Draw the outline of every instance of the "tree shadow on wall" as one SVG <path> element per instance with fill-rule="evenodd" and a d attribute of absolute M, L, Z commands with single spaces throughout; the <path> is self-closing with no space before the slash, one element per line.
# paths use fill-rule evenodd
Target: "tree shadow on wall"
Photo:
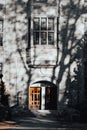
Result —
<path fill-rule="evenodd" d="M 83 36 L 82 35 L 79 39 L 79 34 L 76 34 L 77 28 L 77 24 L 79 19 L 81 18 L 82 14 L 86 13 L 86 7 L 85 9 L 82 5 L 81 7 L 81 0 L 79 0 L 76 4 L 73 0 L 69 0 L 71 1 L 67 4 L 61 6 L 61 9 L 60 6 L 60 0 L 59 3 L 58 12 L 59 16 L 57 24 L 58 28 L 57 48 L 57 53 L 56 64 L 53 68 L 52 77 L 51 76 L 51 80 L 53 83 L 55 79 L 56 71 L 57 67 L 59 67 L 58 77 L 56 81 L 56 85 L 58 86 L 57 92 L 58 90 L 58 96 L 59 98 L 59 93 L 63 95 L 62 99 L 58 102 L 58 106 L 59 104 L 62 108 L 63 110 L 63 106 L 67 107 L 68 108 L 74 107 L 74 108 L 81 102 L 80 100 L 81 92 L 80 94 L 81 89 L 81 85 L 80 83 L 82 75 L 80 74 L 82 71 L 82 53 L 84 44 L 83 40 Z M 63 14 L 65 17 L 63 24 L 61 26 L 61 31 L 59 25 L 61 20 L 60 18 L 61 16 L 61 11 L 63 11 Z M 61 88 L 60 89 L 60 85 L 65 79 L 63 78 L 65 75 L 66 79 L 66 80 L 64 84 L 63 88 L 64 89 L 62 93 L 59 92 Z M 73 68 L 73 72 L 74 74 L 72 76 L 71 71 L 72 71 L 71 68 Z M 34 54 L 36 54 L 36 49 L 34 47 Z M 61 58 L 59 57 L 61 52 L 62 55 Z M 35 61 L 36 59 L 36 55 L 35 56 Z M 75 65 L 75 67 L 71 67 Z M 65 89 L 64 87 L 65 85 L 66 87 Z M 73 98 L 74 95 L 74 100 Z"/>
<path fill-rule="evenodd" d="M 26 27 L 28 24 L 28 17 L 31 13 L 31 7 L 30 9 L 31 2 L 30 0 L 25 2 L 20 0 L 16 1 L 12 1 L 9 3 L 7 3 L 8 7 L 7 9 L 6 7 L 6 12 L 8 16 L 8 20 L 7 18 L 8 23 L 13 26 L 12 29 L 13 33 L 15 36 L 15 40 L 12 39 L 10 40 L 9 43 L 9 46 L 12 47 L 12 44 L 10 44 L 15 42 L 14 51 L 11 51 L 8 58 L 7 58 L 5 62 L 6 62 L 10 67 L 13 63 L 16 69 L 15 68 L 15 72 L 17 73 L 13 74 L 10 70 L 9 77 L 9 86 L 12 91 L 13 88 L 14 94 L 11 98 L 11 105 L 12 115 L 13 117 L 19 115 L 24 116 L 24 113 L 26 116 L 26 113 L 31 115 L 32 117 L 33 113 L 32 112 L 28 110 L 28 105 L 29 89 L 29 85 L 31 78 L 31 68 L 28 68 L 27 64 L 26 63 L 26 48 L 30 48 L 27 46 L 30 45 L 27 35 L 28 35 L 28 31 L 27 31 Z M 20 76 L 18 76 L 21 74 L 16 72 L 17 70 L 20 71 L 21 67 L 18 68 L 18 63 L 22 65 L 25 72 Z M 22 89 L 21 91 L 17 88 L 19 88 L 19 83 L 17 85 L 18 78 L 20 77 L 20 80 L 19 82 L 23 84 L 22 85 L 21 87 L 25 87 L 23 91 Z M 12 76 L 11 74 L 15 75 L 13 76 L 13 80 L 15 80 L 15 83 L 11 82 Z M 15 58 L 12 58 L 13 54 L 14 55 L 17 54 Z M 18 59 L 17 66 L 15 66 L 15 64 Z M 25 77 L 27 78 L 26 82 L 24 85 L 25 79 Z M 23 101 L 24 101 L 24 104 L 20 103 Z M 13 15 L 10 14 L 13 13 Z M 19 27 L 19 28 L 17 27 L 18 25 Z M 11 9 L 10 11 L 8 10 Z M 22 34 L 21 36 L 19 35 Z M 24 76 L 25 74 L 26 76 Z M 27 83 L 27 87 L 26 85 Z M 24 19 L 21 19 L 22 18 Z"/>
<path fill-rule="evenodd" d="M 72 98 L 74 94 L 78 96 L 75 97 L 75 100 L 77 97 L 77 104 L 79 101 L 79 94 L 80 96 L 79 90 L 81 86 L 80 85 L 78 81 L 79 80 L 81 79 L 79 72 L 79 68 L 81 70 L 82 63 L 81 59 L 82 59 L 81 55 L 79 55 L 82 51 L 83 44 L 82 40 L 82 36 L 78 41 L 75 35 L 76 28 L 76 24 L 81 15 L 86 12 L 86 9 L 82 6 L 80 9 L 80 0 L 76 3 L 73 2 L 73 0 L 70 0 L 70 3 L 62 7 L 62 10 L 64 10 L 63 15 L 66 16 L 67 16 L 62 26 L 61 27 L 61 31 L 58 30 L 57 51 L 57 55 L 56 64 L 53 69 L 51 80 L 53 82 L 55 78 L 56 72 L 56 68 L 58 67 L 60 68 L 58 74 L 56 82 L 56 84 L 58 87 L 58 98 L 59 96 L 59 90 L 60 84 L 63 80 L 64 73 L 66 73 L 67 80 L 66 78 L 65 84 L 66 88 L 64 88 L 63 97 L 58 103 L 59 104 L 62 106 L 65 105 L 69 107 L 73 107 L 72 104 Z M 25 105 L 28 104 L 29 90 L 28 91 L 29 84 L 31 80 L 31 75 L 32 77 L 31 70 L 32 69 L 29 65 L 28 67 L 26 66 L 30 64 L 31 59 L 27 59 L 31 57 L 30 48 L 30 41 L 27 36 L 27 33 L 29 36 L 32 30 L 29 30 L 29 27 L 28 30 L 30 32 L 27 32 L 21 28 L 18 31 L 17 29 L 17 25 L 19 25 L 23 24 L 22 28 L 23 27 L 25 27 L 27 23 L 26 23 L 28 16 L 31 16 L 31 8 L 28 7 L 31 7 L 31 3 L 29 0 L 27 6 L 25 5 L 27 4 L 20 0 L 12 6 L 10 5 L 9 9 L 10 8 L 12 7 L 12 11 L 15 8 L 15 12 L 16 16 L 14 17 L 15 25 L 15 29 L 12 31 L 15 31 L 16 35 L 16 44 L 17 50 L 14 51 L 18 52 L 18 54 L 21 60 L 23 66 L 26 72 L 27 77 L 28 75 L 27 87 L 25 91 L 25 93 L 27 96 Z M 78 63 L 78 68 L 77 70 L 74 69 L 75 76 L 70 75 L 70 69 L 74 62 L 76 62 L 77 65 Z M 23 56 L 23 50 L 25 50 L 25 48 L 28 54 L 27 58 L 26 56 L 28 63 L 27 61 L 27 65 Z M 61 11 L 60 8 L 60 4 L 59 2 L 58 12 L 59 16 L 58 23 L 58 28 L 59 30 L 60 19 L 60 15 Z M 13 17 L 12 18 L 9 14 L 10 18 L 7 19 L 12 23 Z M 23 47 L 24 43 L 27 43 L 28 41 L 28 47 Z M 17 101 L 19 100 L 19 92 L 16 92 L 18 100 Z M 24 16 L 23 20 L 22 22 L 19 16 Z M 65 61 L 68 56 L 69 58 L 68 64 L 66 61 L 65 63 Z M 74 22 L 71 25 L 70 22 L 71 22 L 70 19 L 73 19 Z M 62 55 L 60 59 L 59 58 L 59 53 L 62 53 Z M 24 76 L 24 74 L 21 79 L 22 82 Z M 68 102 L 69 106 L 66 104 L 68 99 Z M 23 32 L 22 36 L 19 35 Z M 28 25 L 30 25 L 29 22 Z M 27 16 L 26 14 L 27 11 Z M 14 53 L 16 52 L 11 52 Z M 29 12 L 28 10 L 29 8 Z M 79 74 L 79 78 L 78 76 Z M 14 8 L 13 7 L 14 5 Z M 21 10 L 18 10 L 19 9 Z M 78 73 L 77 71 L 78 70 Z M 72 80 L 73 79 L 75 80 Z M 18 102 L 17 103 L 18 105 Z M 20 112 L 20 109 L 19 110 Z"/>
<path fill-rule="evenodd" d="M 58 96 L 59 98 L 59 94 L 63 96 L 62 97 L 60 101 L 58 101 L 58 107 L 62 109 L 66 108 L 68 112 L 69 107 L 70 108 L 73 108 L 79 110 L 79 105 L 82 101 L 81 99 L 82 83 L 83 81 L 82 76 L 83 58 L 84 36 L 82 35 L 79 39 L 79 35 L 81 34 L 76 34 L 77 29 L 78 31 L 77 27 L 79 19 L 81 19 L 82 15 L 86 13 L 86 8 L 83 7 L 85 6 L 81 6 L 80 0 L 76 3 L 72 0 L 69 1 L 71 2 L 66 2 L 66 4 L 61 3 L 61 9 L 59 4 L 59 25 L 61 18 L 60 20 L 61 13 L 64 21 L 65 22 L 62 22 L 60 34 L 59 32 L 58 37 L 59 40 L 58 43 L 59 52 L 58 56 L 60 56 L 60 54 L 62 54 L 61 58 L 59 57 L 57 57 L 58 59 L 58 64 L 55 66 L 54 66 L 53 70 L 52 83 L 55 77 L 57 67 L 59 67 L 58 78 L 56 81 L 56 83 L 58 87 Z M 70 22 L 72 18 L 74 20 L 71 24 Z M 64 14 L 64 18 L 63 16 Z M 64 76 L 65 74 L 65 78 Z M 64 85 L 61 85 L 62 84 Z"/>

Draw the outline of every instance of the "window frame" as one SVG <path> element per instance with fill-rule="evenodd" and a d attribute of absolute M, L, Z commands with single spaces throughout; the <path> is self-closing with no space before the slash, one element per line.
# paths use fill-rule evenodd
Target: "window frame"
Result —
<path fill-rule="evenodd" d="M 2 74 L 3 64 L 4 63 L 0 62 L 0 74 Z"/>
<path fill-rule="evenodd" d="M 3 46 L 3 19 L 0 19 L 0 24 L 1 22 L 0 27 L 1 25 L 0 32 L 0 46 Z"/>
<path fill-rule="evenodd" d="M 57 17 L 53 16 L 55 17 L 51 16 L 47 17 L 48 16 L 34 16 L 31 21 L 31 29 L 32 31 L 33 29 L 32 34 L 31 38 L 32 36 L 31 41 L 31 45 L 35 46 L 38 45 L 49 45 L 50 46 L 51 45 L 56 46 L 57 38 Z M 47 29 L 45 30 L 41 30 L 41 19 L 43 19 L 46 18 L 47 22 Z M 46 32 L 47 37 L 46 40 L 46 44 L 41 44 L 41 33 L 44 33 L 42 32 Z M 39 30 L 35 30 L 34 27 L 34 19 L 39 19 L 39 27 L 40 25 Z M 39 43 L 40 44 L 34 44 L 34 33 L 39 33 L 39 41 L 38 39 Z M 48 33 L 53 33 L 53 44 L 51 43 L 50 45 L 48 42 Z M 49 26 L 48 24 L 49 20 L 48 22 L 49 19 L 53 19 L 53 30 L 48 28 Z"/>
<path fill-rule="evenodd" d="M 38 3 L 43 3 L 48 1 L 46 0 L 33 0 L 33 2 Z"/>

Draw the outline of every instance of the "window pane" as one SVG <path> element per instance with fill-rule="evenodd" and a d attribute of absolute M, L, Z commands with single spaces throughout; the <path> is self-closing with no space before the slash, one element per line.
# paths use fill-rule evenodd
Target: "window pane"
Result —
<path fill-rule="evenodd" d="M 54 43 L 54 33 L 53 32 L 49 32 L 48 35 L 48 44 L 49 44 L 53 45 Z"/>
<path fill-rule="evenodd" d="M 34 45 L 37 44 L 39 44 L 39 32 L 34 32 L 34 36 L 33 34 L 34 38 Z"/>
<path fill-rule="evenodd" d="M 42 32 L 41 35 L 41 44 L 46 44 L 47 33 L 46 32 Z"/>
<path fill-rule="evenodd" d="M 31 19 L 29 17 L 28 22 L 28 30 L 30 33 L 31 27 Z"/>
<path fill-rule="evenodd" d="M 1 19 L 0 24 L 0 33 L 3 32 L 3 21 Z"/>
<path fill-rule="evenodd" d="M 39 18 L 34 18 L 34 30 L 39 30 Z"/>
<path fill-rule="evenodd" d="M 48 29 L 50 30 L 54 30 L 54 18 L 48 18 Z"/>
<path fill-rule="evenodd" d="M 30 38 L 31 32 L 31 19 L 29 17 L 28 22 L 28 48 L 30 48 L 30 40 L 31 36 Z"/>
<path fill-rule="evenodd" d="M 47 19 L 46 18 L 42 18 L 41 21 L 41 30 L 46 30 L 47 28 Z"/>
<path fill-rule="evenodd" d="M 2 46 L 3 33 L 3 22 L 4 21 L 0 20 L 0 46 Z"/>
<path fill-rule="evenodd" d="M 0 63 L 0 74 L 2 74 L 2 63 Z"/>
<path fill-rule="evenodd" d="M 46 2 L 48 0 L 33 0 L 36 2 Z"/>
<path fill-rule="evenodd" d="M 0 46 L 2 46 L 3 40 L 3 35 L 4 34 L 0 33 Z"/>

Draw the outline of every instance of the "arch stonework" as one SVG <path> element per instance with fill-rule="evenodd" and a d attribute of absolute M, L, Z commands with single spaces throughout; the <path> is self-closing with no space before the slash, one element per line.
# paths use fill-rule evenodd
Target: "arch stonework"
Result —
<path fill-rule="evenodd" d="M 52 79 L 53 75 L 52 74 L 52 69 L 48 70 L 50 69 L 44 69 L 44 73 L 41 72 L 41 69 L 36 69 L 35 71 L 35 69 L 31 71 L 32 73 L 30 84 L 34 83 L 35 82 L 42 81 L 42 80 L 51 82 L 55 84 L 56 85 L 57 85 L 56 83 L 57 77 L 55 73 L 54 77 L 55 77 L 53 81 Z"/>
<path fill-rule="evenodd" d="M 41 68 L 31 69 L 31 74 L 32 72 L 30 84 L 35 83 L 33 82 L 43 81 L 41 80 L 46 81 L 48 81 L 54 83 L 56 86 L 57 84 L 56 83 L 57 77 L 57 73 L 55 73 L 54 77 L 55 77 L 53 81 L 52 79 L 53 75 L 52 70 L 53 72 L 53 68 L 48 68 L 50 67 L 46 68 L 45 67 Z"/>
<path fill-rule="evenodd" d="M 48 77 L 38 77 L 34 80 L 35 79 L 31 80 L 30 85 L 34 84 L 38 82 L 43 81 L 45 82 L 46 81 L 55 85 L 56 86 L 57 86 L 56 83 L 56 79 L 52 82 L 50 78 Z"/>

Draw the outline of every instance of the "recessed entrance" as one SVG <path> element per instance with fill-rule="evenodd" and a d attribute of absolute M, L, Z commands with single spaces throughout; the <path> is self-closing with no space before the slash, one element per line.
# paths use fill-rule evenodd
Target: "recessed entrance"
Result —
<path fill-rule="evenodd" d="M 37 85 L 33 84 L 35 85 L 33 86 L 34 85 L 30 86 L 29 91 L 29 109 L 38 110 L 56 110 L 57 108 L 57 87 L 54 86 L 50 84 L 50 85 L 46 83 L 39 83 L 39 85 L 35 84 Z"/>
<path fill-rule="evenodd" d="M 52 110 L 56 110 L 57 108 L 57 87 L 46 87 L 45 100 L 45 109 L 46 109 L 49 110 L 47 109 Z"/>

